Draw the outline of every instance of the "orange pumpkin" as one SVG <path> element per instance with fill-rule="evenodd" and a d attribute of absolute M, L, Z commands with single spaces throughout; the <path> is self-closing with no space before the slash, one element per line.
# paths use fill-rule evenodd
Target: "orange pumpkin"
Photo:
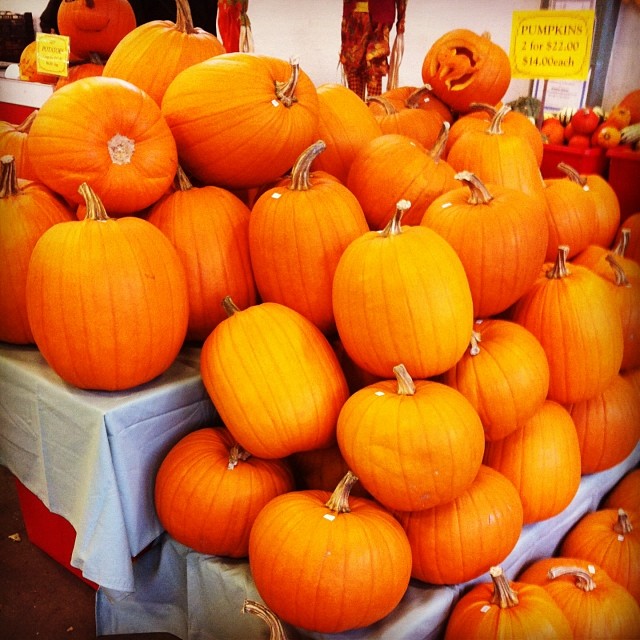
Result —
<path fill-rule="evenodd" d="M 624 229 L 628 229 L 626 244 L 622 249 L 624 252 L 624 256 L 633 260 L 640 264 L 640 211 L 628 216 L 621 224 L 616 234 L 616 245 L 619 244 L 622 238 Z"/>
<path fill-rule="evenodd" d="M 104 68 L 105 66 L 103 61 L 97 56 L 92 55 L 90 60 L 77 63 L 69 66 L 67 77 L 59 77 L 55 86 L 56 91 L 64 86 L 82 78 L 103 75 Z"/>
<path fill-rule="evenodd" d="M 629 124 L 634 124 L 640 122 L 640 89 L 635 89 L 624 95 L 622 99 L 619 101 L 617 106 L 626 107 L 630 112 L 630 117 Z"/>
<path fill-rule="evenodd" d="M 640 512 L 640 491 L 637 490 L 640 485 L 640 468 L 635 468 L 624 475 L 618 482 L 605 498 L 602 503 L 602 508 L 610 508 L 617 509 L 621 508 L 626 511 L 633 511 Z"/>
<path fill-rule="evenodd" d="M 408 108 L 411 109 L 421 109 L 430 112 L 434 111 L 440 115 L 443 120 L 452 124 L 455 118 L 450 108 L 446 105 L 440 99 L 436 97 L 430 85 L 426 84 L 420 87 L 408 86 L 404 86 L 388 89 L 381 94 L 381 97 L 388 101 L 398 109 Z M 368 105 L 370 109 L 376 114 L 384 110 L 381 108 L 376 108 L 375 102 Z"/>
<path fill-rule="evenodd" d="M 57 75 L 42 73 L 38 72 L 37 67 L 37 42 L 34 40 L 23 49 L 20 56 L 19 63 L 20 80 L 31 82 L 36 82 L 44 84 L 55 84 L 58 79 Z"/>
<path fill-rule="evenodd" d="M 0 121 L 0 157 L 7 155 L 13 156 L 15 164 L 15 169 L 16 175 L 19 179 L 30 180 L 37 180 L 36 174 L 27 152 L 27 137 L 38 110 L 34 110 L 27 116 L 23 122 L 17 125 L 6 121 Z"/>

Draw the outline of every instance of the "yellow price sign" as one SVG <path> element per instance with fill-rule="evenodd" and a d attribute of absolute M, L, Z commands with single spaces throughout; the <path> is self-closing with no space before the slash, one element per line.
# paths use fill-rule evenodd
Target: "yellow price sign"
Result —
<path fill-rule="evenodd" d="M 69 57 L 70 53 L 69 37 L 64 35 L 36 33 L 36 64 L 38 72 L 53 75 L 64 77 L 68 76 Z"/>
<path fill-rule="evenodd" d="M 519 11 L 513 12 L 510 52 L 512 77 L 517 78 L 536 79 L 587 80 L 589 72 L 595 20 L 595 12 L 591 10 L 542 10 L 538 11 Z"/>

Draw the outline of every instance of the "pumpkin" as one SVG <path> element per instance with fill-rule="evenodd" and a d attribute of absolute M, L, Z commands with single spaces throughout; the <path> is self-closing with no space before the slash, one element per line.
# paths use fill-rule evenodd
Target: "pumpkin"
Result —
<path fill-rule="evenodd" d="M 441 381 L 462 393 L 477 411 L 483 425 L 486 441 L 502 439 L 520 427 L 533 415 L 546 399 L 549 383 L 549 367 L 546 355 L 539 341 L 523 326 L 505 319 L 496 318 L 475 322 L 470 345 L 458 362 L 441 376 Z"/>
<path fill-rule="evenodd" d="M 622 326 L 613 293 L 609 285 L 600 277 L 585 267 L 567 264 L 566 258 L 569 248 L 560 245 L 555 263 L 548 263 L 545 272 L 515 304 L 511 316 L 514 321 L 524 326 L 537 337 L 546 353 L 550 369 L 549 398 L 563 404 L 583 401 L 593 397 L 604 390 L 618 373 L 622 361 L 624 345 Z"/>
<path fill-rule="evenodd" d="M 318 114 L 318 98 L 316 88 L 295 59 L 290 63 L 273 57 L 250 53 L 237 52 L 218 55 L 190 66 L 179 73 L 166 89 L 162 102 L 162 111 L 175 137 L 181 163 L 186 172 L 205 183 L 235 189 L 254 187 L 276 180 L 291 168 L 300 153 L 312 143 L 317 134 Z"/>
<path fill-rule="evenodd" d="M 133 9 L 127 0 L 63 0 L 59 6 L 57 16 L 58 30 L 60 34 L 69 37 L 70 51 L 76 56 L 82 59 L 88 58 L 91 53 L 96 53 L 107 58 L 122 38 L 136 27 L 136 19 Z"/>
<path fill-rule="evenodd" d="M 37 176 L 27 153 L 26 142 L 31 126 L 37 114 L 37 110 L 33 110 L 20 124 L 15 124 L 5 121 L 0 121 L 0 157 L 7 155 L 13 156 L 15 165 L 16 176 L 21 179 L 30 180 L 36 180 Z"/>
<path fill-rule="evenodd" d="M 327 172 L 346 184 L 350 167 L 358 151 L 369 142 L 382 134 L 381 128 L 371 111 L 358 95 L 342 84 L 326 83 L 318 86 L 317 90 L 319 111 L 317 131 L 317 137 L 325 142 L 327 149 L 315 160 L 314 169 Z"/>
<path fill-rule="evenodd" d="M 3 155 L 0 159 L 0 260 L 3 266 L 0 276 L 0 341 L 16 344 L 30 344 L 34 341 L 27 314 L 26 297 L 26 285 L 29 262 L 34 247 L 43 233 L 57 223 L 73 220 L 73 213 L 57 196 L 46 187 L 36 182 L 21 181 L 17 178 L 15 161 L 12 155 Z"/>
<path fill-rule="evenodd" d="M 20 55 L 19 62 L 19 66 L 20 80 L 30 82 L 36 82 L 44 84 L 55 84 L 58 79 L 57 75 L 42 73 L 38 72 L 37 67 L 37 42 L 34 40 L 25 46 Z"/>
<path fill-rule="evenodd" d="M 353 194 L 335 178 L 323 172 L 311 172 L 311 165 L 327 146 L 321 139 L 309 147 L 300 155 L 292 170 L 291 176 L 262 194 L 253 205 L 249 223 L 249 241 L 251 262 L 261 300 L 281 303 L 297 311 L 314 323 L 326 335 L 336 333 L 332 299 L 333 276 L 338 262 L 346 246 L 353 240 L 369 230 L 362 208 Z"/>
<path fill-rule="evenodd" d="M 554 401 L 546 400 L 533 416 L 518 429 L 502 439 L 486 443 L 484 459 L 485 464 L 497 470 L 513 482 L 522 500 L 525 524 L 542 521 L 558 514 L 567 507 L 578 491 L 581 475 L 580 445 L 571 416 L 566 409 Z"/>
<path fill-rule="evenodd" d="M 500 566 L 490 567 L 491 583 L 483 582 L 474 586 L 454 605 L 448 620 L 444 636 L 445 640 L 465 640 L 495 638 L 502 640 L 515 640 L 570 639 L 573 635 L 568 619 L 546 590 L 538 585 L 508 581 Z"/>
<path fill-rule="evenodd" d="M 349 471 L 333 492 L 306 490 L 286 493 L 270 501 L 258 515 L 251 530 L 249 544 L 249 564 L 255 585 L 263 601 L 279 618 L 297 627 L 322 633 L 335 633 L 368 626 L 383 618 L 395 609 L 408 587 L 411 569 L 411 550 L 404 530 L 392 515 L 375 502 L 361 497 L 349 496 L 350 488 L 358 479 Z"/>
<path fill-rule="evenodd" d="M 424 510 L 395 514 L 407 534 L 412 550 L 412 577 L 430 584 L 460 584 L 476 578 L 487 572 L 491 566 L 504 561 L 514 548 L 522 532 L 523 510 L 519 495 L 512 483 L 501 474 L 483 464 L 470 486 L 453 500 Z"/>
<path fill-rule="evenodd" d="M 600 472 L 613 467 L 628 457 L 640 440 L 640 402 L 631 383 L 618 374 L 603 392 L 591 398 L 566 406 L 575 424 L 580 446 L 583 475 Z"/>
<path fill-rule="evenodd" d="M 398 201 L 402 199 L 411 202 L 411 209 L 406 212 L 404 222 L 408 225 L 419 225 L 427 208 L 437 197 L 459 186 L 453 169 L 442 157 L 449 127 L 448 123 L 443 123 L 441 132 L 435 145 L 429 150 L 413 139 L 400 134 L 384 134 L 364 145 L 356 155 L 351 165 L 346 183 L 360 203 L 371 230 L 383 230 L 392 218 Z M 384 183 L 384 189 L 379 188 Z"/>
<path fill-rule="evenodd" d="M 420 87 L 408 86 L 402 86 L 388 89 L 379 96 L 389 102 L 398 109 L 420 109 L 430 112 L 434 111 L 440 115 L 443 120 L 453 124 L 455 119 L 451 109 L 435 96 L 432 89 L 429 84 L 425 84 Z M 369 102 L 368 106 L 376 114 L 385 110 L 381 107 L 377 107 L 375 102 Z"/>
<path fill-rule="evenodd" d="M 55 85 L 55 91 L 73 82 L 82 78 L 98 76 L 103 75 L 105 65 L 101 58 L 96 54 L 91 54 L 90 59 L 69 65 L 67 77 L 63 76 L 59 77 Z"/>
<path fill-rule="evenodd" d="M 518 581 L 543 586 L 565 614 L 571 626 L 575 639 L 588 640 L 595 638 L 605 638 L 613 640 L 627 640 L 638 636 L 640 629 L 640 606 L 623 586 L 612 580 L 602 568 L 584 560 L 568 558 L 544 558 L 537 561 L 520 574 Z"/>
<path fill-rule="evenodd" d="M 472 102 L 481 102 L 494 105 L 501 101 L 509 86 L 511 79 L 511 68 L 509 58 L 504 49 L 492 41 L 489 33 L 479 35 L 468 29 L 454 29 L 445 33 L 430 46 L 423 61 L 421 72 L 423 82 L 431 86 L 436 96 L 455 111 L 462 113 L 469 111 Z"/>
<path fill-rule="evenodd" d="M 170 187 L 177 169 L 177 153 L 173 136 L 157 105 L 152 98 L 132 84 L 119 79 L 97 76 L 80 79 L 58 90 L 42 105 L 32 125 L 27 141 L 27 150 L 39 179 L 71 203 L 77 205 L 83 202 L 77 188 L 86 181 L 99 196 L 112 218 L 138 212 L 157 201 Z M 104 105 L 112 105 L 106 110 Z"/>
<path fill-rule="evenodd" d="M 624 248 L 624 256 L 636 261 L 638 263 L 640 263 L 640 212 L 629 215 L 622 223 L 616 234 L 616 245 L 619 245 L 622 238 L 624 229 L 628 229 L 626 244 Z"/>
<path fill-rule="evenodd" d="M 118 219 L 109 218 L 100 199 L 87 184 L 83 183 L 79 188 L 87 206 L 87 217 L 82 221 L 75 220 L 55 225 L 42 234 L 33 250 L 28 270 L 26 288 L 27 313 L 35 342 L 47 362 L 63 380 L 79 388 L 109 391 L 128 389 L 149 381 L 168 369 L 181 349 L 186 334 L 188 318 L 188 295 L 184 269 L 172 244 L 155 226 L 143 219 L 131 216 Z"/>
<path fill-rule="evenodd" d="M 217 324 L 228 317 L 219 301 L 229 294 L 243 307 L 255 304 L 257 300 L 257 289 L 253 275 L 249 247 L 249 208 L 236 196 L 223 188 L 212 186 L 194 187 L 184 172 L 179 167 L 175 181 L 177 189 L 160 199 L 150 210 L 146 218 L 166 235 L 177 250 L 185 270 L 189 295 L 189 316 L 187 339 L 200 342 L 206 339 Z"/>
<path fill-rule="evenodd" d="M 332 347 L 337 355 L 339 362 L 344 373 L 349 387 L 350 395 L 356 391 L 372 383 L 379 381 L 381 377 L 372 374 L 356 364 L 346 351 L 339 337 L 335 337 L 331 342 Z"/>
<path fill-rule="evenodd" d="M 617 106 L 627 108 L 630 112 L 630 124 L 634 124 L 640 122 L 640 89 L 636 89 L 626 93 L 620 101 L 619 101 Z"/>
<path fill-rule="evenodd" d="M 541 136 L 545 144 L 549 144 L 560 145 L 564 144 L 565 136 L 564 126 L 560 120 L 556 117 L 548 117 L 544 119 L 540 129 Z"/>
<path fill-rule="evenodd" d="M 249 455 L 238 446 L 229 432 L 223 427 L 214 428 L 208 427 L 196 430 L 181 438 L 164 457 L 156 475 L 154 494 L 156 511 L 161 524 L 174 539 L 200 553 L 238 558 L 247 557 L 250 529 L 259 512 L 270 500 L 283 493 L 293 490 L 294 480 L 288 463 L 283 460 L 264 460 Z"/>
<path fill-rule="evenodd" d="M 401 220 L 404 212 L 411 204 L 400 200 L 395 214 L 381 234 L 372 230 L 351 242 L 342 255 L 335 271 L 332 297 L 337 330 L 345 350 L 358 366 L 381 378 L 389 379 L 394 366 L 401 362 L 416 378 L 427 378 L 442 373 L 453 366 L 465 351 L 472 330 L 473 308 L 469 286 L 463 266 L 452 247 L 433 230 L 420 226 L 402 227 Z"/>
<path fill-rule="evenodd" d="M 538 196 L 544 190 L 544 184 L 534 150 L 529 142 L 519 134 L 505 131 L 502 125 L 502 121 L 511 108 L 505 104 L 493 117 L 483 131 L 470 129 L 464 132 L 449 149 L 446 157 L 449 164 L 458 172 L 469 171 L 488 184 L 497 184 Z"/>
<path fill-rule="evenodd" d="M 194 64 L 226 52 L 223 46 L 216 36 L 198 27 L 194 27 L 188 0 L 176 0 L 177 13 L 175 23 L 167 20 L 155 20 L 139 25 L 120 40 L 107 60 L 103 75 L 124 79 L 134 84 L 146 92 L 160 105 L 167 87 L 180 71 Z M 158 64 L 158 58 L 162 58 L 162 64 Z"/>
<path fill-rule="evenodd" d="M 200 363 L 203 382 L 223 422 L 241 446 L 256 456 L 270 459 L 284 457 L 297 452 L 321 448 L 335 443 L 336 424 L 339 412 L 348 395 L 348 387 L 336 356 L 327 339 L 312 322 L 294 310 L 276 302 L 263 302 L 241 310 L 227 297 L 222 301 L 229 316 L 218 324 L 203 344 Z"/>
<path fill-rule="evenodd" d="M 631 124 L 631 111 L 627 106 L 617 104 L 613 106 L 606 115 L 606 119 L 605 120 L 609 125 L 618 129 L 623 129 Z"/>
<path fill-rule="evenodd" d="M 573 258 L 572 263 L 586 267 L 590 269 L 607 280 L 611 280 L 612 272 L 612 265 L 610 261 L 609 254 L 615 260 L 616 264 L 624 273 L 628 279 L 640 279 L 640 265 L 638 261 L 628 256 L 628 247 L 631 240 L 631 228 L 627 226 L 626 220 L 618 233 L 618 241 L 612 249 L 593 244 L 590 245 Z"/>
<path fill-rule="evenodd" d="M 640 517 L 636 512 L 608 508 L 589 512 L 578 521 L 567 534 L 560 547 L 561 555 L 583 559 L 597 564 L 615 581 L 619 583 L 631 593 L 637 602 L 640 602 L 640 573 L 637 568 L 640 564 L 640 541 L 637 528 L 633 526 Z"/>
<path fill-rule="evenodd" d="M 456 390 L 437 382 L 424 380 L 413 380 L 404 365 L 398 365 L 392 369 L 397 380 L 380 381 L 356 392 L 347 399 L 340 412 L 337 424 L 337 438 L 340 449 L 349 467 L 358 477 L 369 493 L 384 506 L 390 509 L 404 511 L 416 511 L 452 501 L 470 486 L 479 470 L 484 449 L 484 435 L 480 419 L 468 400 Z"/>
<path fill-rule="evenodd" d="M 483 318 L 499 314 L 516 302 L 530 287 L 539 275 L 545 260 L 548 232 L 544 202 L 541 198 L 498 185 L 487 185 L 472 173 L 463 171 L 454 176 L 463 186 L 439 196 L 427 208 L 420 224 L 434 230 L 449 242 L 463 263 L 471 291 L 475 317 Z"/>
<path fill-rule="evenodd" d="M 633 511 L 640 512 L 640 491 L 637 490 L 640 485 L 640 468 L 636 468 L 629 471 L 622 477 L 605 498 L 601 504 L 602 508 L 612 508 L 617 509 L 621 508 L 627 511 Z"/>

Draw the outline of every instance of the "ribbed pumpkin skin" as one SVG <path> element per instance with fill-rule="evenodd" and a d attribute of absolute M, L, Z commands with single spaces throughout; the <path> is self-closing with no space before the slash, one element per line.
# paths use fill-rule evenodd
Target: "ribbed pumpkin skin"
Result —
<path fill-rule="evenodd" d="M 614 190 L 608 182 L 601 176 L 597 174 L 588 174 L 583 177 L 596 205 L 596 228 L 593 239 L 594 244 L 604 247 L 610 247 L 615 239 L 617 230 L 620 224 L 621 214 L 619 200 Z"/>
<path fill-rule="evenodd" d="M 516 545 L 522 530 L 523 513 L 521 500 L 513 484 L 497 471 L 482 464 L 476 477 L 467 490 L 451 501 L 425 510 L 395 514 L 407 534 L 412 550 L 412 577 L 431 584 L 458 584 L 474 579 L 487 572 L 491 566 L 503 562 Z"/>
<path fill-rule="evenodd" d="M 0 272 L 0 341 L 16 344 L 31 344 L 34 340 L 27 316 L 26 295 L 26 285 L 29 262 L 33 249 L 41 235 L 54 224 L 73 220 L 74 216 L 68 207 L 52 192 L 42 184 L 35 182 L 17 181 L 15 174 L 15 162 L 11 156 L 3 156 L 0 180 L 0 188 L 3 193 L 0 197 L 0 262 L 3 266 Z"/>
<path fill-rule="evenodd" d="M 35 180 L 37 177 L 28 156 L 26 148 L 26 141 L 32 123 L 38 111 L 32 111 L 23 122 L 17 125 L 6 121 L 0 121 L 0 157 L 7 155 L 13 156 L 15 160 L 16 170 L 16 174 L 18 178 L 26 180 Z"/>
<path fill-rule="evenodd" d="M 453 500 L 470 486 L 479 470 L 484 449 L 484 433 L 477 413 L 462 394 L 435 381 L 415 380 L 415 392 L 410 395 L 402 394 L 396 381 L 387 380 L 375 383 L 351 395 L 342 408 L 337 422 L 337 436 L 340 449 L 349 466 L 372 496 L 389 509 L 408 511 L 426 509 Z"/>
<path fill-rule="evenodd" d="M 374 116 L 363 101 L 347 87 L 339 84 L 327 83 L 317 87 L 319 115 L 317 133 L 317 137 L 325 141 L 327 148 L 317 159 L 314 165 L 315 170 L 326 171 L 345 184 L 352 161 L 361 147 L 375 138 L 382 135 L 382 131 Z"/>
<path fill-rule="evenodd" d="M 102 201 L 110 216 L 115 217 L 138 212 L 157 201 L 169 188 L 177 169 L 177 151 L 171 132 L 156 103 L 144 92 L 126 81 L 100 76 L 80 79 L 54 92 L 38 112 L 27 139 L 27 150 L 39 178 L 45 184 L 75 205 L 83 203 L 78 191 L 80 184 L 87 182 Z M 132 142 L 134 147 L 130 160 L 120 164 L 119 152 Z"/>
<path fill-rule="evenodd" d="M 216 36 L 198 28 L 194 28 L 192 21 L 181 14 L 181 5 L 184 0 L 179 0 L 176 22 L 156 20 L 139 25 L 129 33 L 118 43 L 105 64 L 104 75 L 124 79 L 143 89 L 160 105 L 167 87 L 179 72 L 192 65 L 226 52 L 223 46 Z M 158 59 L 162 59 L 162 64 L 158 64 Z"/>
<path fill-rule="evenodd" d="M 335 633 L 368 626 L 386 616 L 398 605 L 408 586 L 411 568 L 411 553 L 407 537 L 399 523 L 385 510 L 371 500 L 352 496 L 349 500 L 350 513 L 336 513 L 325 506 L 330 492 L 307 490 L 282 495 L 271 501 L 258 515 L 250 535 L 249 560 L 252 576 L 259 593 L 269 608 L 283 620 L 298 627 L 323 633 Z"/>
<path fill-rule="evenodd" d="M 201 371 L 204 384 L 224 424 L 244 448 L 254 455 L 270 459 L 284 457 L 295 452 L 325 447 L 335 442 L 335 431 L 338 414 L 348 395 L 348 387 L 334 351 L 324 336 L 313 323 L 297 312 L 281 304 L 265 302 L 236 312 L 218 324 L 204 343 L 201 354 Z"/>
<path fill-rule="evenodd" d="M 640 637 L 640 607 L 628 591 L 621 585 L 611 579 L 603 569 L 586 560 L 561 557 L 559 558 L 544 558 L 537 561 L 520 574 L 518 581 L 539 585 L 545 588 L 565 614 L 572 628 L 574 638 L 586 640 L 593 638 L 600 638 L 610 640 L 627 640 Z M 574 575 L 563 575 L 553 578 L 548 577 L 548 570 L 557 567 L 576 567 L 589 574 L 595 584 L 594 588 L 587 590 L 580 587 Z"/>
<path fill-rule="evenodd" d="M 185 268 L 189 295 L 189 322 L 187 336 L 188 340 L 204 341 L 219 322 L 227 317 L 221 303 L 223 298 L 229 294 L 242 308 L 256 304 L 257 291 L 250 260 L 248 235 L 250 212 L 248 208 L 238 197 L 226 190 L 215 186 L 205 186 L 174 191 L 154 205 L 147 216 L 147 220 L 159 228 L 169 239 L 176 249 Z"/>
<path fill-rule="evenodd" d="M 257 54 L 237 52 L 222 54 L 193 65 L 179 73 L 166 90 L 162 103 L 162 111 L 176 140 L 181 163 L 186 172 L 207 184 L 237 189 L 259 186 L 280 178 L 293 164 L 300 153 L 313 142 L 317 134 L 318 114 L 318 98 L 316 89 L 309 77 L 300 69 L 293 96 L 297 99 L 288 108 L 277 97 L 274 83 L 286 83 L 292 75 L 292 65 L 280 59 Z"/>
<path fill-rule="evenodd" d="M 602 503 L 602 508 L 624 509 L 626 511 L 633 511 L 640 512 L 640 491 L 637 490 L 640 485 L 640 468 L 635 468 L 627 473 L 614 487 Z"/>
<path fill-rule="evenodd" d="M 283 493 L 293 490 L 293 478 L 288 463 L 282 460 L 264 460 L 251 456 L 245 460 L 238 460 L 233 468 L 229 469 L 230 453 L 235 441 L 225 428 L 203 428 L 185 435 L 164 457 L 157 474 L 155 484 L 155 505 L 160 522 L 168 533 L 176 540 L 200 553 L 239 558 L 247 556 L 250 529 L 259 512 L 270 500 Z"/>
<path fill-rule="evenodd" d="M 576 494 L 580 484 L 581 473 L 579 444 L 574 424 L 567 410 L 557 403 L 548 399 L 524 425 L 503 439 L 487 443 L 485 448 L 484 463 L 502 473 L 514 484 L 520 495 L 523 504 L 524 524 L 541 521 L 556 515 L 567 507 Z"/>
<path fill-rule="evenodd" d="M 465 351 L 471 334 L 473 319 L 473 305 L 468 282 L 460 260 L 451 246 L 434 231 L 420 226 L 407 226 L 398 233 L 386 236 L 371 230 L 355 240 L 346 249 L 337 265 L 333 286 L 333 304 L 337 329 L 344 348 L 357 365 L 383 379 L 390 379 L 395 365 L 403 363 L 414 379 L 427 378 L 442 373 L 453 366 Z"/>
<path fill-rule="evenodd" d="M 624 346 L 621 321 L 616 309 L 616 303 L 608 284 L 591 271 L 578 265 L 569 265 L 567 274 L 561 269 L 560 277 L 541 276 L 526 294 L 519 299 L 513 310 L 512 319 L 522 325 L 534 334 L 543 346 L 549 363 L 550 373 L 549 398 L 564 404 L 582 401 L 601 393 L 611 382 L 620 369 Z"/>
<path fill-rule="evenodd" d="M 576 427 L 580 445 L 583 475 L 603 471 L 612 467 L 623 461 L 633 450 L 640 440 L 640 400 L 631 382 L 618 374 L 603 392 L 587 400 L 567 406 Z"/>
<path fill-rule="evenodd" d="M 472 200 L 472 195 L 479 192 L 477 187 L 467 185 L 448 192 L 435 199 L 428 207 L 420 223 L 434 230 L 447 240 L 456 251 L 464 266 L 471 290 L 476 318 L 485 318 L 502 312 L 518 300 L 530 287 L 537 278 L 544 264 L 547 247 L 548 232 L 544 202 L 538 197 L 496 185 L 481 185 L 491 199 Z M 461 181 L 466 173 L 458 173 Z"/>
<path fill-rule="evenodd" d="M 490 319 L 474 323 L 474 330 L 480 337 L 476 354 L 473 346 L 467 350 L 453 368 L 444 373 L 441 381 L 459 391 L 468 399 L 479 414 L 487 440 L 499 440 L 513 432 L 534 414 L 546 399 L 549 385 L 549 367 L 546 355 L 539 341 L 526 329 L 516 323 L 501 319 Z"/>
<path fill-rule="evenodd" d="M 67 382 L 79 388 L 113 391 L 127 389 L 149 381 L 165 371 L 174 361 L 183 344 L 188 323 L 188 298 L 185 274 L 177 253 L 167 238 L 148 221 L 134 217 L 118 219 L 73 221 L 56 225 L 45 232 L 34 248 L 27 276 L 27 312 L 36 345 L 51 367 Z"/>

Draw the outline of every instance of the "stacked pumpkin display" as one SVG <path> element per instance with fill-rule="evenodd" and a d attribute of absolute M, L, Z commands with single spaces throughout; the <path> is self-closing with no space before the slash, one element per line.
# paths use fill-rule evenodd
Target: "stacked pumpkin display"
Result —
<path fill-rule="evenodd" d="M 367 105 L 342 85 L 314 86 L 297 59 L 286 61 L 258 54 L 224 53 L 214 41 L 189 28 L 188 3 L 178 0 L 176 27 L 153 23 L 132 29 L 113 49 L 101 76 L 78 79 L 57 90 L 37 113 L 25 140 L 36 181 L 22 185 L 10 160 L 0 196 L 13 206 L 16 190 L 39 187 L 52 202 L 30 213 L 58 210 L 63 221 L 22 246 L 24 304 L 15 302 L 1 318 L 27 317 L 32 336 L 3 328 L 2 340 L 35 344 L 62 379 L 83 389 L 131 389 L 168 369 L 186 339 L 201 344 L 201 375 L 221 421 L 184 436 L 162 461 L 154 486 L 158 517 L 170 535 L 201 553 L 247 558 L 258 592 L 276 616 L 301 629 L 332 633 L 368 626 L 386 617 L 401 601 L 411 578 L 432 584 L 461 584 L 491 572 L 507 611 L 515 602 L 498 567 L 514 549 L 524 526 L 562 513 L 577 493 L 581 475 L 609 469 L 629 456 L 640 438 L 640 399 L 631 379 L 640 368 L 637 302 L 639 267 L 625 252 L 630 231 L 622 232 L 614 194 L 587 175 L 544 181 L 539 173 L 541 140 L 535 126 L 500 104 L 510 80 L 508 57 L 489 37 L 460 29 L 444 35 L 428 50 L 422 72 L 426 87 L 406 87 Z M 175 36 L 184 48 L 184 66 L 143 64 L 141 55 Z M 571 633 L 565 615 L 541 587 L 530 589 L 535 606 L 553 618 L 557 634 Z M 18 279 L 5 271 L 0 281 L 4 291 Z"/>

